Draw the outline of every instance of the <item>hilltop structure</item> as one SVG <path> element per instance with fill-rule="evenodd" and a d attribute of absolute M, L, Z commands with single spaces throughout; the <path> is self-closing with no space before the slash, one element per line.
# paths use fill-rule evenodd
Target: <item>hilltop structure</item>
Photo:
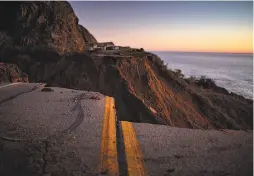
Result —
<path fill-rule="evenodd" d="M 78 19 L 69 3 L 60 1 L 31 2 L 0 2 L 0 56 L 2 61 L 7 63 L 16 64 L 24 72 L 28 74 L 30 82 L 44 82 L 50 85 L 55 86 L 99 92 L 103 94 L 115 97 L 116 104 L 117 116 L 120 120 L 164 124 L 172 126 L 189 128 L 210 129 L 253 129 L 253 101 L 229 92 L 225 89 L 211 83 L 204 85 L 201 80 L 191 81 L 185 78 L 177 72 L 168 69 L 167 67 L 159 57 L 142 49 L 134 49 L 127 47 L 117 47 L 111 42 L 99 43 L 91 33 L 82 26 L 78 24 Z M 119 55 L 90 55 L 86 50 L 92 50 L 96 48 L 101 50 L 114 49 L 119 49 Z"/>

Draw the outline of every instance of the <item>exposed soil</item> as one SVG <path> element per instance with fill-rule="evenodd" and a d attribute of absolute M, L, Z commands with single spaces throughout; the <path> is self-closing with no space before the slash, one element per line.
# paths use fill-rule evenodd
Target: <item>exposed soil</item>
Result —
<path fill-rule="evenodd" d="M 102 94 L 115 97 L 117 116 L 118 119 L 136 122 L 143 122 L 165 124 L 178 127 L 208 129 L 253 129 L 253 101 L 229 92 L 225 89 L 217 86 L 212 81 L 202 80 L 192 82 L 181 75 L 180 70 L 176 72 L 168 69 L 161 59 L 154 54 L 148 53 L 141 49 L 124 48 L 119 51 L 119 56 L 99 56 L 95 53 L 84 53 L 84 47 L 86 43 L 96 43 L 97 41 L 87 30 L 78 24 L 78 20 L 71 7 L 68 2 L 1 2 L 0 11 L 0 19 L 4 21 L 0 24 L 0 58 L 3 62 L 17 64 L 20 69 L 28 74 L 30 82 L 44 82 L 49 84 L 46 86 L 55 86 L 76 89 L 101 92 Z M 6 9 L 11 6 L 11 11 Z"/>
<path fill-rule="evenodd" d="M 48 62 L 35 60 L 27 53 L 26 58 L 31 61 L 29 66 L 20 62 L 20 56 L 18 53 L 16 59 L 5 58 L 9 61 L 16 63 L 30 75 L 30 81 L 35 82 L 47 82 L 49 86 L 57 86 L 75 89 L 94 91 L 100 92 L 106 95 L 115 97 L 117 113 L 119 120 L 126 120 L 136 122 L 143 122 L 165 124 L 172 126 L 191 128 L 212 129 L 219 129 L 223 128 L 232 129 L 252 129 L 252 109 L 253 101 L 229 92 L 225 89 L 215 85 L 208 87 L 204 87 L 195 83 L 189 83 L 181 77 L 177 76 L 175 72 L 168 70 L 165 72 L 159 64 L 151 58 L 158 57 L 149 53 L 144 53 L 143 57 L 136 56 L 128 57 L 93 57 L 83 54 L 77 54 L 61 56 L 57 59 L 53 54 L 54 59 Z"/>

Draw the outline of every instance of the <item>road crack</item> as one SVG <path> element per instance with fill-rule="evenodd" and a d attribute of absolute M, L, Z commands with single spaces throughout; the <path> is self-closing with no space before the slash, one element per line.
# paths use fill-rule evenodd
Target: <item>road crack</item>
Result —
<path fill-rule="evenodd" d="M 41 85 L 38 85 L 27 91 L 20 92 L 16 94 L 9 97 L 5 98 L 0 101 L 0 105 L 4 103 L 17 97 L 23 94 L 31 92 L 42 86 L 44 84 L 39 84 Z"/>
<path fill-rule="evenodd" d="M 55 136 L 63 135 L 73 132 L 74 130 L 78 128 L 83 121 L 84 119 L 84 112 L 82 108 L 81 101 L 85 96 L 87 94 L 83 93 L 82 94 L 77 97 L 76 96 L 77 102 L 71 110 L 72 112 L 76 110 L 78 111 L 78 114 L 75 120 L 71 125 L 70 123 L 70 126 L 64 130 L 60 132 Z"/>
<path fill-rule="evenodd" d="M 46 169 L 48 162 L 46 158 L 49 152 L 48 150 L 49 146 L 49 142 L 54 138 L 58 138 L 63 136 L 69 134 L 79 127 L 82 122 L 83 122 L 84 118 L 84 112 L 82 108 L 81 101 L 84 97 L 86 94 L 84 93 L 75 98 L 77 99 L 77 102 L 71 110 L 72 111 L 78 110 L 78 114 L 75 120 L 69 127 L 62 131 L 54 135 L 49 136 L 45 141 L 43 141 L 45 145 L 43 157 L 42 157 L 44 162 L 43 165 L 43 174 L 47 174 Z"/>
<path fill-rule="evenodd" d="M 48 139 L 44 141 L 45 147 L 44 148 L 44 152 L 42 157 L 43 161 L 43 171 L 42 169 L 43 174 L 46 174 L 46 170 L 47 164 L 48 163 L 46 158 L 48 153 L 48 147 L 49 143 Z"/>
<path fill-rule="evenodd" d="M 1 138 L 0 139 L 5 141 L 12 142 L 42 142 L 44 146 L 43 148 L 42 161 L 43 161 L 42 166 L 42 174 L 47 174 L 47 166 L 49 162 L 48 162 L 47 158 L 50 152 L 49 151 L 49 145 L 51 140 L 55 139 L 59 139 L 65 135 L 69 134 L 76 130 L 84 120 L 84 112 L 82 108 L 81 100 L 85 99 L 86 93 L 82 93 L 73 99 L 78 101 L 76 103 L 71 110 L 72 112 L 77 111 L 77 115 L 75 121 L 68 126 L 67 128 L 57 133 L 44 138 L 37 138 L 33 140 L 29 139 L 15 138 L 16 137 L 1 136 Z M 15 98 L 20 95 L 26 93 L 33 91 L 39 87 L 37 86 L 32 89 L 28 91 L 24 92 L 21 92 L 13 96 L 7 98 L 1 101 L 0 104 Z"/>

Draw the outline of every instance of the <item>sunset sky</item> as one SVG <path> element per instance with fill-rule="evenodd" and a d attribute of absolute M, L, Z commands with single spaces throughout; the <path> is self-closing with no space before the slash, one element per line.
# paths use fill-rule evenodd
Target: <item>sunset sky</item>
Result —
<path fill-rule="evenodd" d="M 192 2 L 184 1 L 172 2 L 174 1 L 148 2 L 122 2 L 118 1 L 112 2 L 108 2 L 104 1 L 100 2 L 75 2 L 71 1 L 70 3 L 79 19 L 79 23 L 88 29 L 96 38 L 99 42 L 112 41 L 117 45 L 135 47 L 139 48 L 142 47 L 147 50 L 156 51 L 184 51 L 207 52 L 233 52 L 248 53 L 252 52 L 253 28 L 253 2 L 225 1 L 227 2 L 214 1 Z"/>

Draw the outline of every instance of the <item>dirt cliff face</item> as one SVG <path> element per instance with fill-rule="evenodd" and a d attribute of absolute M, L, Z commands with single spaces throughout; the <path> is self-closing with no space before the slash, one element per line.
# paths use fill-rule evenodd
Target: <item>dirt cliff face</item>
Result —
<path fill-rule="evenodd" d="M 6 10 L 8 5 L 12 5 L 12 2 L 1 2 L 4 6 L 0 5 L 0 17 L 2 21 L 4 16 L 9 16 L 9 21 L 0 24 L 0 32 L 1 36 L 0 45 L 0 58 L 3 62 L 14 63 L 18 65 L 20 69 L 28 74 L 30 82 L 45 82 L 53 86 L 57 86 L 75 89 L 97 91 L 103 94 L 115 97 L 116 102 L 117 118 L 123 120 L 163 124 L 179 127 L 207 129 L 253 129 L 253 101 L 229 92 L 225 89 L 221 88 L 210 82 L 199 82 L 191 83 L 184 79 L 181 74 L 167 69 L 160 58 L 155 55 L 139 50 L 126 49 L 125 51 L 121 51 L 124 56 L 106 57 L 102 57 L 94 56 L 80 52 L 87 41 L 96 42 L 96 39 L 86 30 L 78 25 L 78 21 L 69 4 L 65 2 L 28 2 L 16 3 L 12 7 L 10 11 Z M 45 17 L 47 20 L 38 20 Z M 37 47 L 41 45 L 44 47 Z"/>
<path fill-rule="evenodd" d="M 0 83 L 2 82 L 6 83 L 21 82 L 28 82 L 28 75 L 20 70 L 17 65 L 13 64 L 8 64 L 0 62 Z"/>
<path fill-rule="evenodd" d="M 165 124 L 172 126 L 188 128 L 209 129 L 252 129 L 253 101 L 232 93 L 222 88 L 216 87 L 204 88 L 195 84 L 189 84 L 182 78 L 172 71 L 168 70 L 166 74 L 157 63 L 146 54 L 142 57 L 132 56 L 134 57 L 93 57 L 83 54 L 72 54 L 74 55 L 59 56 L 49 61 L 38 61 L 34 62 L 30 55 L 26 55 L 26 59 L 31 61 L 28 66 L 19 61 L 25 59 L 19 56 L 11 62 L 16 63 L 29 74 L 31 82 L 46 82 L 50 85 L 82 90 L 97 91 L 109 96 L 114 96 L 116 100 L 117 115 L 119 120 L 126 120 L 136 122 L 143 122 Z"/>
<path fill-rule="evenodd" d="M 162 68 L 152 59 L 146 56 L 142 58 L 138 57 L 133 57 L 130 59 L 123 59 L 116 64 L 122 77 L 127 80 L 132 94 L 139 99 L 157 116 L 164 119 L 168 125 L 173 126 L 192 128 L 209 129 L 218 129 L 222 128 L 239 129 L 243 128 L 252 129 L 252 117 L 253 113 L 252 108 L 253 102 L 235 94 L 229 93 L 226 89 L 220 88 L 214 85 L 214 87 L 206 88 L 192 84 L 188 84 L 183 78 L 172 71 L 168 70 L 166 75 Z"/>
<path fill-rule="evenodd" d="M 24 47 L 31 49 L 31 50 L 36 48 L 41 49 L 48 49 L 56 51 L 61 54 L 67 53 L 80 52 L 84 51 L 84 46 L 86 42 L 94 42 L 94 37 L 84 28 L 78 24 L 78 19 L 73 11 L 73 10 L 68 2 L 61 2 L 53 1 L 51 2 L 0 2 L 0 22 L 1 20 L 0 29 L 1 32 L 0 37 L 1 41 L 0 46 L 3 47 L 17 48 Z"/>

